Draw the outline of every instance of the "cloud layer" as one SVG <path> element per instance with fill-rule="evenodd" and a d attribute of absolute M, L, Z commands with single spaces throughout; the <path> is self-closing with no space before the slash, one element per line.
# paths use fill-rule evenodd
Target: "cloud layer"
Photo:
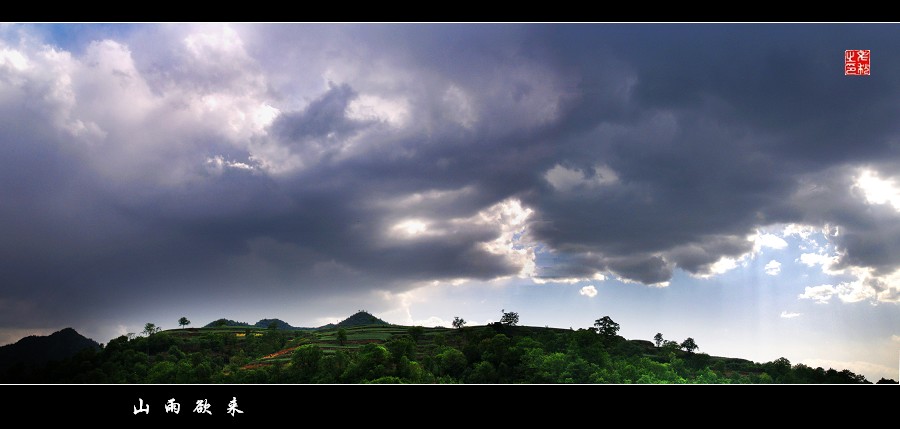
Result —
<path fill-rule="evenodd" d="M 678 270 L 700 277 L 723 273 L 764 246 L 778 248 L 785 241 L 757 233 L 770 225 L 799 225 L 829 232 L 830 270 L 851 276 L 844 285 L 809 286 L 801 297 L 827 303 L 834 294 L 846 300 L 897 301 L 900 294 L 900 212 L 894 204 L 899 173 L 898 79 L 888 71 L 900 66 L 899 29 L 890 26 L 616 25 L 138 25 L 123 30 L 121 36 L 66 46 L 44 27 L 6 26 L 0 32 L 0 189 L 0 267 L 5 283 L 0 300 L 0 324 L 15 327 L 22 314 L 40 314 L 48 324 L 134 299 L 162 303 L 174 294 L 236 298 L 263 291 L 282 296 L 300 292 L 309 297 L 377 289 L 403 291 L 422 281 L 519 277 L 545 282 L 614 277 L 664 287 Z M 842 51 L 847 44 L 872 49 L 876 69 L 869 78 L 846 78 L 840 72 Z M 778 275 L 781 265 L 766 264 L 768 274 Z"/>

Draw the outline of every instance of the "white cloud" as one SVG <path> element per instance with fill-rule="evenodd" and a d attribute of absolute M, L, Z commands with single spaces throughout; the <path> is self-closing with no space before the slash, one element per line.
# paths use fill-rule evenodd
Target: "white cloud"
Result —
<path fill-rule="evenodd" d="M 835 261 L 836 257 L 823 254 L 815 253 L 804 253 L 796 260 L 806 265 L 811 267 L 817 265 L 822 265 L 831 264 Z"/>
<path fill-rule="evenodd" d="M 646 284 L 639 281 L 630 279 L 616 275 L 615 278 L 618 281 L 627 284 L 643 284 L 646 286 L 661 288 L 669 287 L 671 285 L 671 281 L 666 281 L 654 283 Z M 698 275 L 694 277 L 707 278 L 712 277 L 709 275 Z"/>
<path fill-rule="evenodd" d="M 862 301 L 868 299 L 876 298 L 876 294 L 873 288 L 869 287 L 864 281 L 864 278 L 858 278 L 857 280 L 849 282 L 842 282 L 836 287 L 836 291 L 841 301 L 850 303 Z"/>
<path fill-rule="evenodd" d="M 836 286 L 828 284 L 810 287 L 806 287 L 803 294 L 797 296 L 801 299 L 811 299 L 819 303 L 828 303 L 833 296 L 837 296 L 842 302 L 851 303 L 870 299 L 874 305 L 877 301 L 887 302 L 898 302 L 897 286 L 881 284 L 879 279 L 870 277 L 869 269 L 850 269 L 851 274 L 856 276 L 856 280 L 843 282 Z"/>
<path fill-rule="evenodd" d="M 866 199 L 869 204 L 891 204 L 896 210 L 900 211 L 900 189 L 893 178 L 882 179 L 877 172 L 864 168 L 856 179 L 854 186 L 862 191 Z"/>
<path fill-rule="evenodd" d="M 759 248 L 766 247 L 776 249 L 783 249 L 787 247 L 788 243 L 783 239 L 774 234 L 757 232 L 757 234 L 751 238 L 754 242 L 755 246 Z"/>
<path fill-rule="evenodd" d="M 566 192 L 582 187 L 588 189 L 617 183 L 619 180 L 618 176 L 610 167 L 603 165 L 596 165 L 594 168 L 594 174 L 590 175 L 585 171 L 578 169 L 570 169 L 558 164 L 544 173 L 544 178 L 555 189 L 559 191 Z"/>
<path fill-rule="evenodd" d="M 782 311 L 780 315 L 781 318 L 789 319 L 796 318 L 802 316 L 802 313 L 790 312 L 786 311 Z"/>
<path fill-rule="evenodd" d="M 138 67 L 129 45 L 109 39 L 92 41 L 78 55 L 49 45 L 39 45 L 20 40 L 20 47 L 10 48 L 0 41 L 0 98 L 7 104 L 18 104 L 27 99 L 39 116 L 31 119 L 58 128 L 75 155 L 96 172 L 119 183 L 133 180 L 171 186 L 202 178 L 198 166 L 212 159 L 207 168 L 262 168 L 283 154 L 263 151 L 254 161 L 255 137 L 263 134 L 280 112 L 271 102 L 272 94 L 261 69 L 244 50 L 239 35 L 226 25 L 193 27 L 197 31 L 184 38 L 181 45 L 170 47 L 168 57 L 152 59 L 154 66 Z M 228 161 L 216 162 L 214 154 L 205 154 L 194 142 L 214 141 L 250 153 L 252 162 Z M 167 73 L 161 73 L 157 63 L 172 63 Z"/>
<path fill-rule="evenodd" d="M 746 268 L 751 260 L 755 259 L 761 253 L 763 248 L 784 249 L 789 245 L 786 241 L 776 235 L 758 229 L 753 235 L 746 236 L 746 240 L 753 243 L 752 249 L 746 253 L 735 256 L 722 256 L 714 262 L 707 265 L 700 273 L 691 273 L 691 277 L 706 279 L 731 271 L 740 266 Z M 766 272 L 774 271 L 773 275 L 777 275 L 780 271 L 780 263 L 773 261 L 766 265 Z M 681 249 L 694 250 L 687 246 L 683 246 Z M 775 270 L 773 262 L 779 266 Z"/>
<path fill-rule="evenodd" d="M 748 253 L 735 258 L 725 256 L 721 257 L 713 263 L 708 265 L 704 271 L 699 273 L 691 273 L 690 275 L 695 278 L 708 279 L 718 275 L 723 274 L 738 267 L 740 262 L 746 261 L 751 254 L 752 253 Z"/>
<path fill-rule="evenodd" d="M 17 71 L 23 71 L 30 66 L 29 60 L 20 52 L 16 50 L 7 48 L 0 49 L 0 68 L 11 68 Z"/>
<path fill-rule="evenodd" d="M 216 62 L 232 60 L 246 57 L 243 42 L 235 30 L 228 25 L 220 25 L 204 26 L 203 30 L 189 35 L 183 41 L 186 48 L 193 56 L 200 58 L 204 58 L 211 62 Z"/>
<path fill-rule="evenodd" d="M 598 293 L 597 289 L 592 285 L 587 285 L 589 286 L 582 287 L 579 292 L 579 294 L 583 296 L 587 296 L 589 298 L 594 298 Z"/>
<path fill-rule="evenodd" d="M 804 252 L 795 261 L 810 267 L 820 266 L 823 273 L 829 276 L 841 276 L 843 281 L 835 286 L 825 285 L 809 288 L 800 298 L 813 299 L 817 302 L 828 302 L 832 296 L 837 295 L 842 302 L 851 303 L 867 300 L 874 305 L 880 302 L 900 303 L 900 269 L 889 273 L 878 272 L 870 267 L 847 265 L 842 266 L 842 258 L 846 257 L 846 250 L 841 250 L 833 241 L 842 234 L 840 225 L 825 224 L 821 227 L 792 224 L 785 226 L 784 235 L 797 235 L 816 252 Z M 819 244 L 818 239 L 825 240 L 825 244 Z M 801 249 L 806 248 L 801 244 Z"/>
<path fill-rule="evenodd" d="M 771 260 L 766 264 L 764 268 L 766 273 L 770 275 L 774 276 L 778 275 L 781 271 L 781 263 L 776 260 Z"/>
<path fill-rule="evenodd" d="M 820 244 L 817 238 L 823 238 L 827 241 L 828 237 L 826 233 L 826 229 L 830 231 L 832 229 L 830 226 L 820 227 L 810 225 L 798 224 L 787 224 L 782 231 L 782 236 L 786 238 L 792 236 L 799 237 L 802 241 L 800 245 L 800 250 L 813 250 L 819 253 L 824 253 L 828 250 L 827 247 Z"/>
<path fill-rule="evenodd" d="M 485 225 L 499 226 L 501 232 L 497 239 L 483 244 L 483 248 L 491 253 L 505 256 L 512 263 L 520 267 L 519 277 L 529 277 L 534 275 L 536 270 L 534 244 L 523 241 L 527 226 L 527 222 L 533 213 L 533 210 L 522 205 L 518 199 L 510 198 L 494 205 L 476 215 L 476 222 Z"/>
<path fill-rule="evenodd" d="M 803 299 L 811 299 L 819 303 L 826 304 L 836 292 L 834 285 L 823 285 L 808 287 L 810 286 L 805 287 L 805 293 L 798 295 L 798 298 Z"/>
<path fill-rule="evenodd" d="M 709 271 L 711 275 L 722 274 L 731 270 L 738 266 L 736 259 L 728 257 L 723 257 L 714 263 L 709 267 Z"/>
<path fill-rule="evenodd" d="M 783 228 L 782 236 L 786 237 L 788 236 L 795 235 L 799 237 L 804 240 L 809 238 L 813 233 L 819 232 L 819 228 L 810 225 L 798 224 L 788 224 Z"/>
<path fill-rule="evenodd" d="M 104 76 L 96 77 L 91 74 L 102 75 L 103 71 L 99 61 L 106 58 L 97 54 L 98 47 L 112 44 L 95 42 L 86 49 L 86 56 L 91 56 L 96 63 L 86 65 L 71 56 L 68 52 L 58 50 L 50 46 L 32 46 L 25 43 L 17 49 L 7 47 L 0 40 L 0 98 L 5 104 L 31 106 L 28 110 L 39 112 L 42 116 L 36 119 L 55 127 L 72 137 L 76 137 L 75 142 L 84 144 L 94 142 L 105 137 L 105 132 L 82 112 L 76 111 L 79 104 L 98 97 L 83 93 L 92 90 L 96 83 L 102 84 L 106 81 L 115 84 L 115 76 Z M 127 75 L 128 65 L 121 65 L 120 75 Z M 116 106 L 127 111 L 129 106 Z M 107 104 L 116 104 L 107 100 Z M 134 82 L 122 82 L 126 84 Z"/>

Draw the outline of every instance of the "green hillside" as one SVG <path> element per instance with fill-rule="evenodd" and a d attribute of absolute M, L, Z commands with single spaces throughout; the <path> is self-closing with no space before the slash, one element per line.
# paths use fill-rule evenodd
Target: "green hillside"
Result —
<path fill-rule="evenodd" d="M 515 321 L 457 329 L 396 326 L 361 311 L 336 325 L 328 325 L 315 330 L 288 330 L 245 325 L 217 325 L 200 328 L 174 329 L 136 338 L 118 337 L 98 350 L 87 349 L 69 359 L 37 368 L 27 375 L 0 372 L 0 382 L 53 383 L 676 383 L 869 383 L 864 377 L 845 370 L 814 368 L 780 359 L 764 363 L 700 353 L 695 341 L 667 341 L 627 340 L 617 335 L 618 325 L 609 318 L 598 319 L 596 326 L 574 330 L 544 327 L 515 326 Z"/>

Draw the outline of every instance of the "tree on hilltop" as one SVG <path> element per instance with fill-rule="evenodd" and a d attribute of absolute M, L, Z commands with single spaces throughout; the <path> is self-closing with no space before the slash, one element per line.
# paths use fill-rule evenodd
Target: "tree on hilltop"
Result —
<path fill-rule="evenodd" d="M 149 336 L 160 331 L 161 328 L 158 327 L 154 324 L 149 322 L 145 324 L 145 329 L 141 332 L 143 333 L 147 336 Z"/>
<path fill-rule="evenodd" d="M 609 316 L 605 316 L 601 318 L 596 320 L 594 325 L 596 329 L 597 333 L 604 337 L 604 340 L 610 340 L 614 338 L 617 334 L 620 328 L 620 325 L 612 320 Z"/>
<path fill-rule="evenodd" d="M 696 350 L 699 348 L 696 343 L 694 339 L 690 337 L 689 337 L 681 343 L 680 347 L 686 351 L 690 354 L 691 354 Z"/>
<path fill-rule="evenodd" d="M 505 312 L 505 309 L 501 310 L 502 316 L 499 323 L 506 325 L 511 326 L 516 326 L 519 321 L 519 317 L 518 313 L 514 312 Z"/>
<path fill-rule="evenodd" d="M 465 326 L 467 322 L 463 319 L 459 317 L 454 317 L 454 319 L 452 323 L 452 326 L 457 329 L 461 329 Z"/>

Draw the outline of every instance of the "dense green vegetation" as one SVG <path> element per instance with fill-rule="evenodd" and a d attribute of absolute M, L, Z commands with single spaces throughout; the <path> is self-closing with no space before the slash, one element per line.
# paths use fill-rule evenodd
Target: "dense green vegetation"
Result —
<path fill-rule="evenodd" d="M 136 338 L 118 337 L 99 349 L 86 349 L 71 358 L 41 366 L 21 366 L 0 376 L 2 382 L 95 383 L 867 383 L 865 377 L 850 372 L 796 365 L 783 358 L 761 364 L 741 359 L 717 357 L 695 352 L 699 347 L 691 337 L 680 343 L 663 340 L 659 333 L 654 342 L 639 340 L 626 340 L 617 334 L 620 326 L 608 317 L 599 318 L 592 327 L 578 330 L 516 326 L 517 314 L 504 312 L 508 316 L 503 323 L 469 327 L 460 322 L 455 329 L 393 326 L 385 324 L 325 327 L 315 331 L 281 330 L 272 322 L 268 328 L 220 325 L 155 332 Z"/>

